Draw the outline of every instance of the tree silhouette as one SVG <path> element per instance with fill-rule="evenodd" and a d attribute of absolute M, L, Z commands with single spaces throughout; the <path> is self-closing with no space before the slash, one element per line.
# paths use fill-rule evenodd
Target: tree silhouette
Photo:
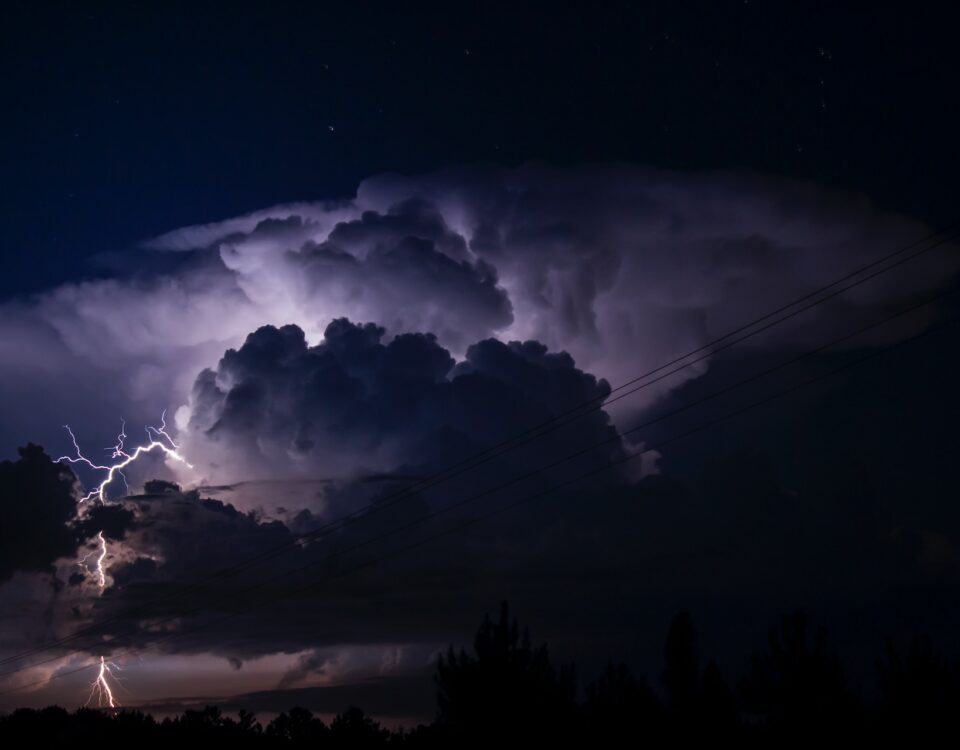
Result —
<path fill-rule="evenodd" d="M 698 710 L 698 725 L 703 735 L 720 736 L 729 736 L 739 732 L 740 726 L 739 708 L 735 694 L 726 683 L 716 662 L 711 660 L 704 669 L 700 681 L 700 690 Z"/>
<path fill-rule="evenodd" d="M 177 719 L 173 722 L 178 734 L 200 738 L 213 738 L 219 735 L 217 730 L 223 726 L 224 718 L 220 709 L 215 706 L 207 706 L 202 709 L 193 709 L 187 710 Z"/>
<path fill-rule="evenodd" d="M 321 719 L 314 717 L 310 711 L 300 707 L 294 707 L 287 713 L 281 713 L 269 723 L 265 731 L 266 736 L 283 741 L 313 743 L 325 738 L 330 731 Z"/>
<path fill-rule="evenodd" d="M 438 726 L 444 733 L 461 741 L 478 741 L 495 737 L 530 737 L 535 734 L 539 739 L 562 733 L 573 722 L 575 686 L 572 670 L 556 671 L 550 661 L 546 645 L 532 646 L 529 632 L 525 627 L 522 634 L 515 619 L 511 624 L 507 602 L 502 602 L 499 621 L 495 623 L 486 615 L 475 637 L 473 653 L 469 654 L 462 648 L 458 654 L 450 647 L 447 656 L 439 656 L 435 678 L 438 690 Z"/>
<path fill-rule="evenodd" d="M 880 699 L 873 712 L 866 712 L 847 685 L 838 659 L 827 646 L 826 632 L 821 627 L 811 638 L 805 617 L 798 613 L 783 618 L 779 628 L 769 632 L 769 650 L 754 655 L 748 675 L 739 683 L 737 694 L 728 687 L 714 661 L 700 671 L 696 630 L 689 614 L 681 612 L 672 622 L 665 642 L 663 680 L 667 700 L 663 704 L 643 679 L 633 676 L 625 664 L 610 662 L 577 703 L 573 670 L 555 670 L 545 645 L 534 646 L 526 629 L 521 630 L 504 602 L 497 622 L 485 617 L 474 639 L 472 651 L 450 649 L 438 659 L 435 676 L 438 704 L 437 721 L 408 730 L 389 730 L 355 706 L 341 713 L 328 725 L 303 707 L 279 714 L 263 731 L 252 713 L 224 714 L 218 706 L 193 709 L 160 721 L 138 710 L 79 709 L 70 713 L 59 707 L 16 710 L 0 717 L 0 747 L 23 747 L 33 745 L 169 747 L 179 744 L 215 743 L 237 747 L 328 747 L 334 750 L 391 746 L 415 748 L 475 747 L 493 742 L 525 742 L 535 746 L 565 744 L 607 748 L 628 742 L 659 746 L 728 742 L 737 746 L 772 746 L 809 745 L 811 741 L 894 742 L 916 747 L 920 739 L 938 740 L 949 735 L 960 709 L 960 662 L 942 656 L 926 638 L 916 639 L 902 656 L 890 644 L 879 663 Z"/>
<path fill-rule="evenodd" d="M 384 728 L 377 722 L 365 714 L 363 710 L 357 707 L 350 707 L 344 712 L 336 716 L 330 726 L 329 735 L 333 746 L 339 748 L 363 748 L 374 747 L 385 744 L 390 736 L 390 732 Z"/>
<path fill-rule="evenodd" d="M 673 620 L 669 628 L 664 649 L 665 669 L 663 673 L 663 681 L 667 695 L 667 718 L 670 723 L 672 735 L 689 739 L 696 736 L 708 737 L 721 732 L 729 735 L 739 727 L 739 712 L 735 696 L 724 680 L 717 664 L 711 660 L 700 674 L 696 629 L 689 612 L 680 612 Z"/>
<path fill-rule="evenodd" d="M 769 652 L 753 656 L 751 672 L 741 683 L 740 690 L 746 709 L 761 718 L 768 727 L 784 730 L 794 736 L 804 736 L 830 729 L 834 731 L 852 727 L 858 719 L 857 701 L 847 685 L 839 659 L 828 649 L 826 629 L 818 628 L 812 646 L 808 643 L 806 615 L 798 612 L 783 618 L 780 633 L 772 630 L 769 635 Z"/>
<path fill-rule="evenodd" d="M 960 709 L 960 663 L 951 661 L 937 652 L 928 637 L 918 637 L 913 639 L 905 657 L 901 658 L 888 640 L 886 647 L 885 658 L 879 661 L 881 723 L 886 731 L 901 735 L 913 735 L 923 733 L 935 736 L 951 726 Z"/>
<path fill-rule="evenodd" d="M 582 713 L 584 738 L 592 742 L 599 742 L 605 745 L 611 744 L 640 730 L 646 737 L 661 737 L 664 723 L 663 707 L 656 695 L 643 679 L 638 680 L 630 672 L 625 664 L 609 662 L 598 679 L 587 685 Z"/>
<path fill-rule="evenodd" d="M 686 612 L 682 612 L 675 616 L 669 628 L 664 651 L 665 665 L 663 680 L 667 692 L 668 706 L 672 714 L 679 717 L 689 717 L 695 712 L 699 685 L 699 668 L 696 641 L 696 632 L 691 616 Z"/>

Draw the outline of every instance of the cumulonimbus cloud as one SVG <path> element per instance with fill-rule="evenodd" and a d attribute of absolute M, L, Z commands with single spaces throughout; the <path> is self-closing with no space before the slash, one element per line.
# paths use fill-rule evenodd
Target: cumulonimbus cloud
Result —
<path fill-rule="evenodd" d="M 404 333 L 385 341 L 385 328 L 369 323 L 360 325 L 343 318 L 330 322 L 320 343 L 308 347 L 303 331 L 296 326 L 262 327 L 248 336 L 242 347 L 226 352 L 215 370 L 205 369 L 197 378 L 191 400 L 191 416 L 181 448 L 203 473 L 232 476 L 236 480 L 324 475 L 349 476 L 358 470 L 427 473 L 440 470 L 557 416 L 572 404 L 600 403 L 611 391 L 607 383 L 577 369 L 568 353 L 551 353 L 536 341 L 504 343 L 492 338 L 470 345 L 459 364 L 432 334 Z M 579 417 L 573 440 L 570 428 L 544 434 L 522 457 L 527 463 L 594 443 L 606 444 L 604 450 L 594 450 L 591 461 L 622 457 L 616 431 L 603 409 Z"/>
<path fill-rule="evenodd" d="M 805 185 L 747 175 L 694 175 L 612 166 L 555 169 L 531 165 L 520 169 L 465 169 L 412 177 L 385 175 L 363 181 L 352 199 L 281 206 L 156 237 L 117 263 L 112 277 L 67 284 L 29 299 L 5 302 L 0 311 L 0 438 L 7 447 L 38 439 L 59 455 L 60 426 L 67 421 L 91 448 L 114 444 L 116 419 L 152 421 L 164 409 L 176 412 L 182 451 L 197 468 L 197 481 L 235 482 L 246 478 L 327 477 L 289 503 L 277 484 L 254 485 L 249 503 L 233 485 L 216 498 L 171 487 L 90 512 L 78 521 L 70 474 L 33 448 L 17 463 L 2 463 L 7 491 L 25 476 L 48 486 L 41 517 L 14 492 L 0 498 L 10 519 L 0 571 L 5 610 L 18 616 L 7 651 L 31 646 L 42 621 L 46 640 L 62 637 L 85 625 L 103 625 L 79 650 L 99 654 L 130 646 L 243 659 L 269 653 L 312 653 L 287 678 L 293 682 L 327 664 L 325 649 L 398 643 L 432 648 L 472 626 L 476 614 L 507 593 L 574 629 L 614 621 L 621 639 L 654 608 L 671 607 L 675 593 L 708 586 L 740 602 L 767 588 L 766 571 L 777 572 L 776 597 L 789 598 L 826 570 L 841 599 L 854 590 L 881 603 L 901 556 L 917 581 L 930 574 L 914 559 L 915 537 L 870 526 L 853 510 L 789 493 L 742 462 L 696 486 L 667 477 L 571 489 L 550 497 L 548 515 L 533 503 L 452 536 L 458 522 L 522 498 L 534 482 L 446 516 L 429 513 L 563 453 L 564 432 L 515 457 L 517 464 L 385 504 L 418 477 L 525 429 L 735 327 L 928 232 L 916 222 L 884 213 L 855 197 Z M 851 322 L 944 281 L 936 267 L 909 264 L 812 312 L 801 327 L 772 331 L 751 345 L 795 350 L 838 318 Z M 615 438 L 593 463 L 625 454 L 609 415 L 598 411 L 575 429 L 579 445 Z M 103 593 L 74 559 L 95 528 L 110 542 Z M 297 536 L 372 504 L 374 511 L 307 546 Z M 205 578 L 278 547 L 288 549 L 247 576 Z M 694 369 L 643 392 L 631 404 L 641 409 L 698 371 Z M 953 550 L 939 543 L 934 574 L 955 573 Z M 282 581 L 266 595 L 250 597 L 250 581 Z M 414 554 L 394 556 L 395 547 L 433 537 Z M 393 529 L 411 530 L 378 545 L 356 547 Z M 806 552 L 823 549 L 823 571 L 809 567 Z M 638 611 L 624 618 L 623 593 L 629 591 Z M 28 590 L 34 608 L 7 606 Z M 387 476 L 359 476 L 362 468 L 400 472 Z M 39 575 L 56 568 L 54 591 Z M 224 626 L 192 630 L 228 614 Z"/>
<path fill-rule="evenodd" d="M 926 231 L 919 223 L 878 211 L 860 198 L 801 184 L 747 175 L 670 173 L 627 166 L 460 169 L 420 176 L 383 175 L 363 181 L 352 199 L 279 206 L 214 224 L 179 229 L 149 241 L 124 259 L 114 277 L 64 285 L 30 299 L 5 302 L 0 324 L 0 393 L 8 404 L 0 437 L 10 447 L 32 438 L 50 445 L 64 420 L 101 442 L 117 417 L 152 419 L 163 409 L 178 410 L 181 430 L 192 421 L 188 400 L 197 375 L 262 325 L 297 325 L 315 345 L 331 320 L 342 317 L 383 326 L 387 336 L 416 332 L 429 333 L 458 360 L 473 343 L 489 338 L 542 342 L 551 352 L 569 351 L 578 368 L 616 384 L 688 350 L 887 251 L 915 240 Z M 804 322 L 857 317 L 913 291 L 942 283 L 936 272 L 914 263 L 809 313 Z M 704 368 L 703 363 L 636 395 L 629 403 L 639 409 Z M 809 328 L 771 332 L 759 345 L 790 349 L 806 342 Z"/>

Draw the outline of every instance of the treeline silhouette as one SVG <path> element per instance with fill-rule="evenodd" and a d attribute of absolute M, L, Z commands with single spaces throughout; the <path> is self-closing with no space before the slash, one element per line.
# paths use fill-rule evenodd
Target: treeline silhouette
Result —
<path fill-rule="evenodd" d="M 493 742 L 576 743 L 587 746 L 690 744 L 724 739 L 749 746 L 798 745 L 818 741 L 905 743 L 924 737 L 948 737 L 960 710 L 960 662 L 940 655 L 928 639 L 916 638 L 904 654 L 889 645 L 878 660 L 879 698 L 869 706 L 852 690 L 822 628 L 812 633 L 802 612 L 787 616 L 770 633 L 767 649 L 754 655 L 749 671 L 734 684 L 727 683 L 716 663 L 699 664 L 696 628 L 688 613 L 676 615 L 667 633 L 659 691 L 621 663 L 609 662 L 600 676 L 579 692 L 574 669 L 553 665 L 546 645 L 533 645 L 527 629 L 521 630 L 504 602 L 497 621 L 486 616 L 475 637 L 472 651 L 448 649 L 436 664 L 437 712 L 434 722 L 411 729 L 388 729 L 356 707 L 350 707 L 328 724 L 299 706 L 279 715 L 263 727 L 248 710 L 230 718 L 214 705 L 159 720 L 139 710 L 80 709 L 72 713 L 55 706 L 40 710 L 20 709 L 0 718 L 0 744 L 18 748 L 29 742 L 97 743 L 114 746 L 167 746 L 179 742 L 223 742 L 242 747 L 314 746 L 333 749 L 396 746 L 433 748 L 489 745 Z"/>

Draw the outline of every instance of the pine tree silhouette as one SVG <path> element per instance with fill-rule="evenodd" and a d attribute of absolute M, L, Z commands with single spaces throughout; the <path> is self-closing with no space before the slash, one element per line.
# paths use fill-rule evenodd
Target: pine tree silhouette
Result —
<path fill-rule="evenodd" d="M 673 620 L 668 631 L 664 652 L 665 668 L 663 680 L 667 693 L 669 711 L 679 719 L 691 718 L 696 709 L 697 698 L 699 691 L 699 666 L 696 641 L 696 632 L 691 616 L 686 612 L 680 612 Z"/>
<path fill-rule="evenodd" d="M 560 734 L 573 723 L 575 684 L 572 670 L 556 671 L 551 663 L 546 645 L 533 646 L 527 628 L 521 633 L 516 620 L 510 621 L 507 603 L 503 601 L 499 619 L 495 624 L 487 615 L 476 635 L 472 655 L 462 648 L 458 654 L 450 646 L 447 656 L 439 656 L 435 678 L 438 690 L 438 727 L 449 736 L 462 741 L 478 741 L 495 737 L 530 737 L 535 734 L 538 739 Z"/>
<path fill-rule="evenodd" d="M 664 722 L 664 708 L 654 692 L 643 679 L 636 679 L 630 672 L 625 664 L 609 662 L 599 678 L 587 686 L 582 712 L 583 723 L 581 728 L 583 739 L 591 744 L 597 742 L 607 746 L 618 743 L 622 738 L 640 732 L 649 740 L 663 738 Z"/>
<path fill-rule="evenodd" d="M 751 672 L 740 684 L 740 692 L 747 710 L 761 719 L 767 727 L 796 737 L 812 735 L 824 732 L 852 731 L 860 717 L 858 702 L 848 687 L 840 661 L 828 648 L 826 629 L 818 628 L 812 644 L 808 643 L 807 618 L 798 612 L 783 618 L 780 631 L 771 631 L 769 635 L 769 652 L 753 656 Z"/>
<path fill-rule="evenodd" d="M 321 719 L 314 717 L 310 711 L 300 707 L 294 707 L 287 713 L 281 713 L 269 723 L 265 731 L 266 736 L 296 743 L 313 743 L 326 738 L 329 732 L 328 728 Z"/>
<path fill-rule="evenodd" d="M 881 695 L 880 706 L 880 722 L 885 731 L 906 740 L 920 736 L 936 737 L 951 728 L 960 709 L 960 662 L 949 660 L 936 650 L 928 637 L 915 637 L 903 658 L 896 652 L 891 642 L 887 641 L 885 657 L 878 662 Z"/>

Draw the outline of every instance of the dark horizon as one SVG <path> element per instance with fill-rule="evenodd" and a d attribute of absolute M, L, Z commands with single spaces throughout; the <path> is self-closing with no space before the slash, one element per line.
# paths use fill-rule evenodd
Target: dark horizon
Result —
<path fill-rule="evenodd" d="M 876 660 L 875 695 L 870 701 L 848 681 L 827 632 L 799 612 L 788 613 L 768 631 L 767 646 L 754 652 L 747 672 L 729 681 L 712 658 L 702 653 L 697 625 L 686 611 L 673 616 L 662 649 L 662 670 L 656 679 L 634 675 L 626 664 L 611 657 L 600 674 L 587 684 L 578 683 L 575 664 L 557 664 L 547 645 L 539 642 L 517 621 L 504 601 L 497 617 L 485 616 L 469 649 L 450 646 L 436 661 L 430 676 L 434 713 L 390 714 L 411 697 L 379 695 L 386 711 L 369 711 L 330 688 L 275 691 L 266 696 L 275 708 L 251 712 L 250 705 L 265 696 L 237 696 L 224 702 L 190 699 L 181 705 L 118 708 L 78 709 L 71 714 L 60 708 L 22 709 L 0 717 L 0 737 L 115 742 L 208 739 L 295 745 L 320 741 L 327 747 L 396 745 L 436 747 L 451 742 L 469 746 L 503 737 L 588 742 L 611 741 L 639 731 L 656 741 L 725 740 L 753 743 L 806 741 L 819 737 L 900 740 L 933 737 L 946 730 L 960 697 L 960 660 L 948 660 L 927 637 L 917 636 L 902 650 L 889 641 Z M 339 709 L 321 708 L 314 701 L 325 690 L 341 702 Z M 365 695 L 377 702 L 375 684 Z"/>

